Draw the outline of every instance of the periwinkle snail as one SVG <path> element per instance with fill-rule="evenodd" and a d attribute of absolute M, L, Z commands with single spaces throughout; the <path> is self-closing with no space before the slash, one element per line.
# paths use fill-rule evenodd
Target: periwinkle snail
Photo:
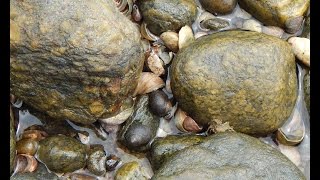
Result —
<path fill-rule="evenodd" d="M 172 108 L 172 104 L 171 102 L 165 93 L 161 90 L 157 90 L 152 92 L 149 94 L 149 107 L 151 112 L 156 115 L 160 117 L 165 117 L 165 119 L 170 119 L 173 115 L 171 112 Z"/>

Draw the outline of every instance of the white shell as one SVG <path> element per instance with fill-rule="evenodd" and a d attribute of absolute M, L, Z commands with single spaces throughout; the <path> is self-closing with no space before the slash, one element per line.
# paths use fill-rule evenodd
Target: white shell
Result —
<path fill-rule="evenodd" d="M 288 39 L 288 43 L 291 44 L 293 52 L 298 59 L 304 64 L 309 67 L 310 67 L 310 40 L 306 38 L 296 37 L 292 37 Z"/>

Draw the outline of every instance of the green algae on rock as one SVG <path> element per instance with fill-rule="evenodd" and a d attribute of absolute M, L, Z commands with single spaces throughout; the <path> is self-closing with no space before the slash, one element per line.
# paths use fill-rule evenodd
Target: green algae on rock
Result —
<path fill-rule="evenodd" d="M 149 143 L 156 135 L 157 130 L 159 126 L 160 121 L 160 117 L 153 114 L 149 109 L 149 95 L 142 95 L 137 98 L 133 113 L 125 123 L 125 124 L 122 128 L 119 133 L 119 140 L 123 145 L 127 146 L 130 150 L 137 151 L 145 151 L 150 148 Z"/>
<path fill-rule="evenodd" d="M 308 10 L 310 4 L 310 0 L 297 0 L 293 1 L 287 0 L 239 0 L 239 4 L 241 8 L 242 8 L 251 14 L 257 19 L 266 25 L 273 26 L 277 26 L 282 28 L 289 33 L 296 33 L 300 28 L 302 24 L 304 17 Z"/>
<path fill-rule="evenodd" d="M 170 158 L 167 159 L 155 173 L 151 180 L 162 180 L 185 179 L 190 179 L 187 177 L 196 177 L 192 179 L 209 179 L 228 180 L 266 179 L 267 180 L 279 179 L 302 180 L 306 179 L 300 170 L 284 155 L 279 151 L 255 138 L 244 134 L 232 132 L 226 132 L 213 135 L 206 138 L 200 143 L 185 148 L 172 154 Z M 179 142 L 178 137 L 175 142 Z"/>
<path fill-rule="evenodd" d="M 10 70 L 11 92 L 27 104 L 42 112 L 46 113 L 54 119 L 66 119 L 85 124 L 93 123 L 98 119 L 104 119 L 118 114 L 123 101 L 133 93 L 143 68 L 144 56 L 139 30 L 133 23 L 119 12 L 113 1 L 97 0 L 98 1 L 75 0 L 53 1 L 42 1 L 38 0 L 22 1 L 12 0 L 10 4 Z"/>
<path fill-rule="evenodd" d="M 191 26 L 196 17 L 197 12 L 197 8 L 196 4 L 194 0 L 141 0 L 137 2 L 137 3 L 142 13 L 143 21 L 147 24 L 147 28 L 154 34 L 159 35 L 164 32 L 169 31 L 178 31 L 182 27 L 186 25 Z"/>
<path fill-rule="evenodd" d="M 48 168 L 50 170 L 57 173 L 61 173 L 72 172 L 79 169 L 83 168 L 86 164 L 86 145 L 82 144 L 77 140 L 73 138 L 62 135 L 55 135 L 40 141 L 38 150 L 37 154 L 40 161 L 44 163 Z"/>
<path fill-rule="evenodd" d="M 170 135 L 163 138 L 156 138 L 154 142 L 152 144 L 150 152 L 150 157 L 149 159 L 152 164 L 152 165 L 155 170 L 159 169 L 164 162 L 168 161 L 172 154 L 174 154 L 174 153 L 190 146 L 195 145 L 200 143 L 205 139 L 204 136 L 194 135 L 182 135 L 180 136 Z"/>
<path fill-rule="evenodd" d="M 132 162 L 130 162 L 126 163 L 120 167 L 117 171 L 115 175 L 115 180 L 145 180 L 150 179 L 146 177 L 142 171 L 143 171 L 139 164 L 135 161 Z"/>
<path fill-rule="evenodd" d="M 14 117 L 11 105 L 10 106 L 10 175 L 14 169 L 16 153 L 16 145 L 15 134 L 14 121 Z"/>
<path fill-rule="evenodd" d="M 236 6 L 237 4 L 237 0 L 199 0 L 203 8 L 211 13 L 216 14 L 226 14 L 231 13 Z"/>
<path fill-rule="evenodd" d="M 177 100 L 181 108 L 200 125 L 210 124 L 215 118 L 223 122 L 229 122 L 235 131 L 256 135 L 265 135 L 273 132 L 279 128 L 287 119 L 293 110 L 297 96 L 297 82 L 295 58 L 288 43 L 278 38 L 260 33 L 247 31 L 225 31 L 206 36 L 198 39 L 187 47 L 178 52 L 171 67 L 171 86 L 174 96 Z"/>

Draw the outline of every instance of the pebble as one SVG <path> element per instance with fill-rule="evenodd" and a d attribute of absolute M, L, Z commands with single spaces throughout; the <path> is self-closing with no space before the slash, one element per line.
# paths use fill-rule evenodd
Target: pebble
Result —
<path fill-rule="evenodd" d="M 299 60 L 304 64 L 309 67 L 310 67 L 310 40 L 306 38 L 296 37 L 292 37 L 288 39 L 288 42 L 292 47 L 293 52 L 297 58 Z"/>
<path fill-rule="evenodd" d="M 246 30 L 254 31 L 258 32 L 262 32 L 262 28 L 260 23 L 258 21 L 251 19 L 244 21 L 243 26 L 242 28 Z"/>

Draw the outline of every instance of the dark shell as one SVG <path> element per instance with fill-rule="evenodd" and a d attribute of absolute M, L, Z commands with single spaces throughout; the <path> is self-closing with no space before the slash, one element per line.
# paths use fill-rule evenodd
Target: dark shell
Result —
<path fill-rule="evenodd" d="M 38 148 L 38 141 L 37 141 L 34 139 L 22 139 L 16 142 L 18 143 L 16 145 L 17 151 L 18 154 L 23 154 L 34 155 L 36 152 Z"/>
<path fill-rule="evenodd" d="M 73 138 L 62 135 L 55 135 L 40 141 L 39 148 L 37 153 L 40 160 L 45 163 L 49 170 L 59 173 L 73 172 L 74 171 L 84 167 L 86 163 L 86 146 L 82 144 L 77 140 Z"/>
<path fill-rule="evenodd" d="M 150 128 L 147 127 L 147 126 L 139 124 L 132 124 L 129 128 L 125 134 L 125 137 L 124 142 L 126 145 L 128 147 L 133 149 L 138 147 L 147 145 L 150 140 L 151 142 L 152 137 Z"/>
<path fill-rule="evenodd" d="M 120 158 L 112 154 L 108 156 L 106 162 L 106 169 L 107 171 L 111 171 L 115 170 L 115 169 L 120 162 L 121 160 Z"/>
<path fill-rule="evenodd" d="M 172 108 L 172 104 L 168 98 L 168 96 L 161 90 L 157 90 L 152 92 L 149 94 L 149 107 L 151 112 L 156 115 L 162 117 L 166 116 L 170 111 Z"/>

